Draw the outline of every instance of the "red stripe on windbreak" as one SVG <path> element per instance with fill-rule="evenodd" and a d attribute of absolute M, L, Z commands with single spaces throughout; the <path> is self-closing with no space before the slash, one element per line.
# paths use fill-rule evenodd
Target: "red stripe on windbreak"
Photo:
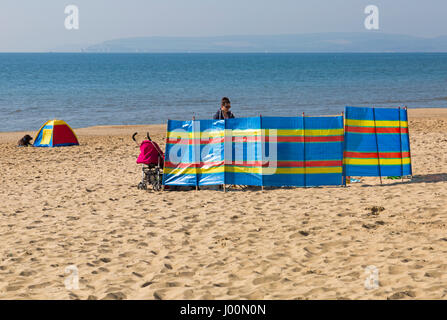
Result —
<path fill-rule="evenodd" d="M 346 126 L 346 132 L 361 133 L 369 133 L 374 134 L 375 132 L 380 133 L 387 133 L 398 134 L 400 133 L 404 134 L 408 134 L 408 128 L 404 128 L 386 127 L 376 127 L 376 129 L 373 127 L 364 127 Z"/>
<path fill-rule="evenodd" d="M 277 167 L 329 167 L 341 166 L 343 161 L 339 160 L 326 160 L 324 161 L 305 161 L 307 162 L 299 161 L 278 161 L 277 163 Z M 271 166 L 272 163 L 268 163 L 263 166 Z"/>
<path fill-rule="evenodd" d="M 222 136 L 222 138 L 202 139 L 203 140 L 197 139 L 180 139 L 182 138 L 175 139 L 171 138 L 167 139 L 167 143 L 170 144 L 179 144 L 188 145 L 197 144 L 202 143 L 200 144 L 218 143 L 222 143 L 224 142 L 224 138 Z"/>
<path fill-rule="evenodd" d="M 340 136 L 305 136 L 307 137 L 299 136 L 286 136 L 270 137 L 266 137 L 265 141 L 268 142 L 272 141 L 273 142 L 287 142 L 304 143 L 304 139 L 306 143 L 311 142 L 338 142 L 343 141 L 344 137 L 343 135 L 338 135 Z"/>
<path fill-rule="evenodd" d="M 223 166 L 225 161 L 220 161 L 218 162 L 201 162 L 200 164 L 198 163 L 179 163 L 165 162 L 165 167 L 174 168 L 183 168 L 181 169 L 190 168 L 194 168 L 213 167 Z"/>
<path fill-rule="evenodd" d="M 235 142 L 240 142 L 238 143 L 245 142 L 261 142 L 261 136 L 247 136 L 249 137 L 241 136 L 235 136 L 237 137 L 232 137 L 232 141 Z"/>
<path fill-rule="evenodd" d="M 329 160 L 327 161 L 311 161 L 306 162 L 306 167 L 331 167 L 342 166 L 342 160 L 329 161 Z"/>
<path fill-rule="evenodd" d="M 334 161 L 330 160 L 325 161 L 306 161 L 306 164 L 302 161 L 277 161 L 276 163 L 276 167 L 305 167 L 303 166 L 310 167 L 333 167 L 342 165 L 342 160 L 336 160 Z M 275 161 L 270 161 L 263 164 L 260 161 L 243 161 L 242 163 L 234 162 L 230 163 L 235 166 L 250 167 L 261 167 L 261 163 L 263 167 L 270 167 L 275 164 Z"/>
<path fill-rule="evenodd" d="M 305 138 L 305 142 L 338 142 L 343 141 L 344 137 L 342 134 L 338 136 L 305 136 L 307 137 L 299 136 L 277 136 L 275 137 L 265 136 L 265 142 L 284 142 L 299 143 L 303 143 Z M 233 142 L 261 142 L 261 136 L 255 137 L 233 137 Z"/>
<path fill-rule="evenodd" d="M 289 168 L 298 167 L 335 167 L 343 165 L 341 160 L 328 160 L 326 161 L 306 161 L 306 164 L 302 161 L 276 161 L 276 167 L 291 167 Z M 165 162 L 165 166 L 171 168 L 195 168 L 212 167 L 216 167 L 224 165 L 223 161 L 218 162 L 203 162 L 199 164 L 187 163 L 181 163 L 175 164 L 171 162 Z M 275 163 L 274 161 L 267 162 L 263 164 L 261 161 L 247 161 L 239 162 L 233 161 L 227 165 L 230 165 L 244 167 L 261 167 L 261 165 L 264 167 L 272 167 Z"/>
<path fill-rule="evenodd" d="M 345 152 L 345 157 L 348 158 L 378 158 L 377 153 L 375 152 L 370 153 L 356 152 Z M 400 152 L 380 152 L 379 155 L 380 158 L 403 158 L 410 157 L 410 153 L 408 152 L 402 152 L 402 157 Z"/>
<path fill-rule="evenodd" d="M 182 138 L 175 139 L 171 139 L 173 138 L 168 139 L 168 143 L 173 144 L 187 144 L 185 145 L 194 144 L 199 144 L 199 140 L 201 144 L 218 143 L 222 143 L 226 140 L 222 137 L 221 138 L 205 139 L 180 139 Z M 262 137 L 258 136 L 254 136 L 244 137 L 240 136 L 242 137 L 232 137 L 232 141 L 235 142 L 260 142 Z"/>
<path fill-rule="evenodd" d="M 342 135 L 338 136 L 319 136 L 309 137 L 305 137 L 305 142 L 339 142 L 344 141 L 344 136 Z"/>

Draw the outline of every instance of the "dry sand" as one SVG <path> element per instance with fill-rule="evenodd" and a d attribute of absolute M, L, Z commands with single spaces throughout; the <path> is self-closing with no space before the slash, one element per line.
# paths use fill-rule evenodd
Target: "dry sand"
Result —
<path fill-rule="evenodd" d="M 0 299 L 120 299 L 326 299 L 447 298 L 447 110 L 410 110 L 410 123 L 414 178 L 411 182 L 384 180 L 386 185 L 380 186 L 377 178 L 370 178 L 344 188 L 298 188 L 267 190 L 233 190 L 225 194 L 220 191 L 157 192 L 136 190 L 140 177 L 140 168 L 135 162 L 139 150 L 130 137 L 134 131 L 150 131 L 153 138 L 164 146 L 165 126 L 116 126 L 76 129 L 82 146 L 61 148 L 16 148 L 15 143 L 24 133 L 0 133 L 0 243 Z M 374 265 L 379 271 L 379 289 L 365 290 L 365 267 Z M 79 289 L 67 290 L 64 283 L 68 276 L 64 268 L 75 264 L 79 274 Z M 368 208 L 374 206 L 385 207 L 384 211 L 374 216 Z"/>

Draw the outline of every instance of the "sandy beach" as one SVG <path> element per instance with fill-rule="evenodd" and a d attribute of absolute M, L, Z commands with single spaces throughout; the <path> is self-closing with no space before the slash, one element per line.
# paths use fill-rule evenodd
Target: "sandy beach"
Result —
<path fill-rule="evenodd" d="M 301 188 L 231 190 L 226 193 L 211 190 L 158 192 L 137 190 L 137 185 L 141 178 L 141 168 L 135 162 L 140 150 L 131 139 L 131 133 L 150 131 L 152 137 L 164 150 L 166 125 L 128 126 L 109 126 L 75 129 L 81 146 L 60 148 L 16 148 L 16 142 L 26 133 L 20 132 L 0 133 L 0 243 L 0 299 L 443 299 L 447 297 L 447 109 L 415 109 L 408 112 L 414 177 L 413 181 L 387 180 L 381 186 L 378 178 L 368 178 L 347 187 Z M 369 290 L 365 288 L 367 266 L 375 266 L 379 273 L 379 288 Z M 65 272 L 68 266 L 77 266 L 80 288 L 66 289 L 65 282 L 70 274 Z M 371 207 L 384 207 L 377 212 Z"/>

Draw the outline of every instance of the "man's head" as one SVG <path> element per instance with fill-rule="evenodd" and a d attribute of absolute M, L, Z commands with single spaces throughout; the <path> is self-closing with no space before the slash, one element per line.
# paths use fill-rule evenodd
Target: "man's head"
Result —
<path fill-rule="evenodd" d="M 224 111 L 228 112 L 230 110 L 231 106 L 231 104 L 229 98 L 225 97 L 223 97 L 221 101 L 221 109 Z"/>

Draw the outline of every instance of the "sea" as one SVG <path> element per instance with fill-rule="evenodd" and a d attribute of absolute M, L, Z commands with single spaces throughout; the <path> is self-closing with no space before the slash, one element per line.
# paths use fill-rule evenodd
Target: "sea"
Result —
<path fill-rule="evenodd" d="M 169 120 L 211 119 L 219 108 L 221 97 L 230 97 L 233 112 L 236 117 L 273 116 L 323 115 L 340 114 L 346 106 L 358 106 L 426 108 L 438 108 L 447 107 L 447 53 L 332 53 L 278 54 L 270 53 L 248 54 L 130 54 L 44 53 L 0 53 L 0 131 L 36 131 L 46 121 L 52 119 L 63 119 L 74 128 L 102 125 L 160 124 Z"/>

